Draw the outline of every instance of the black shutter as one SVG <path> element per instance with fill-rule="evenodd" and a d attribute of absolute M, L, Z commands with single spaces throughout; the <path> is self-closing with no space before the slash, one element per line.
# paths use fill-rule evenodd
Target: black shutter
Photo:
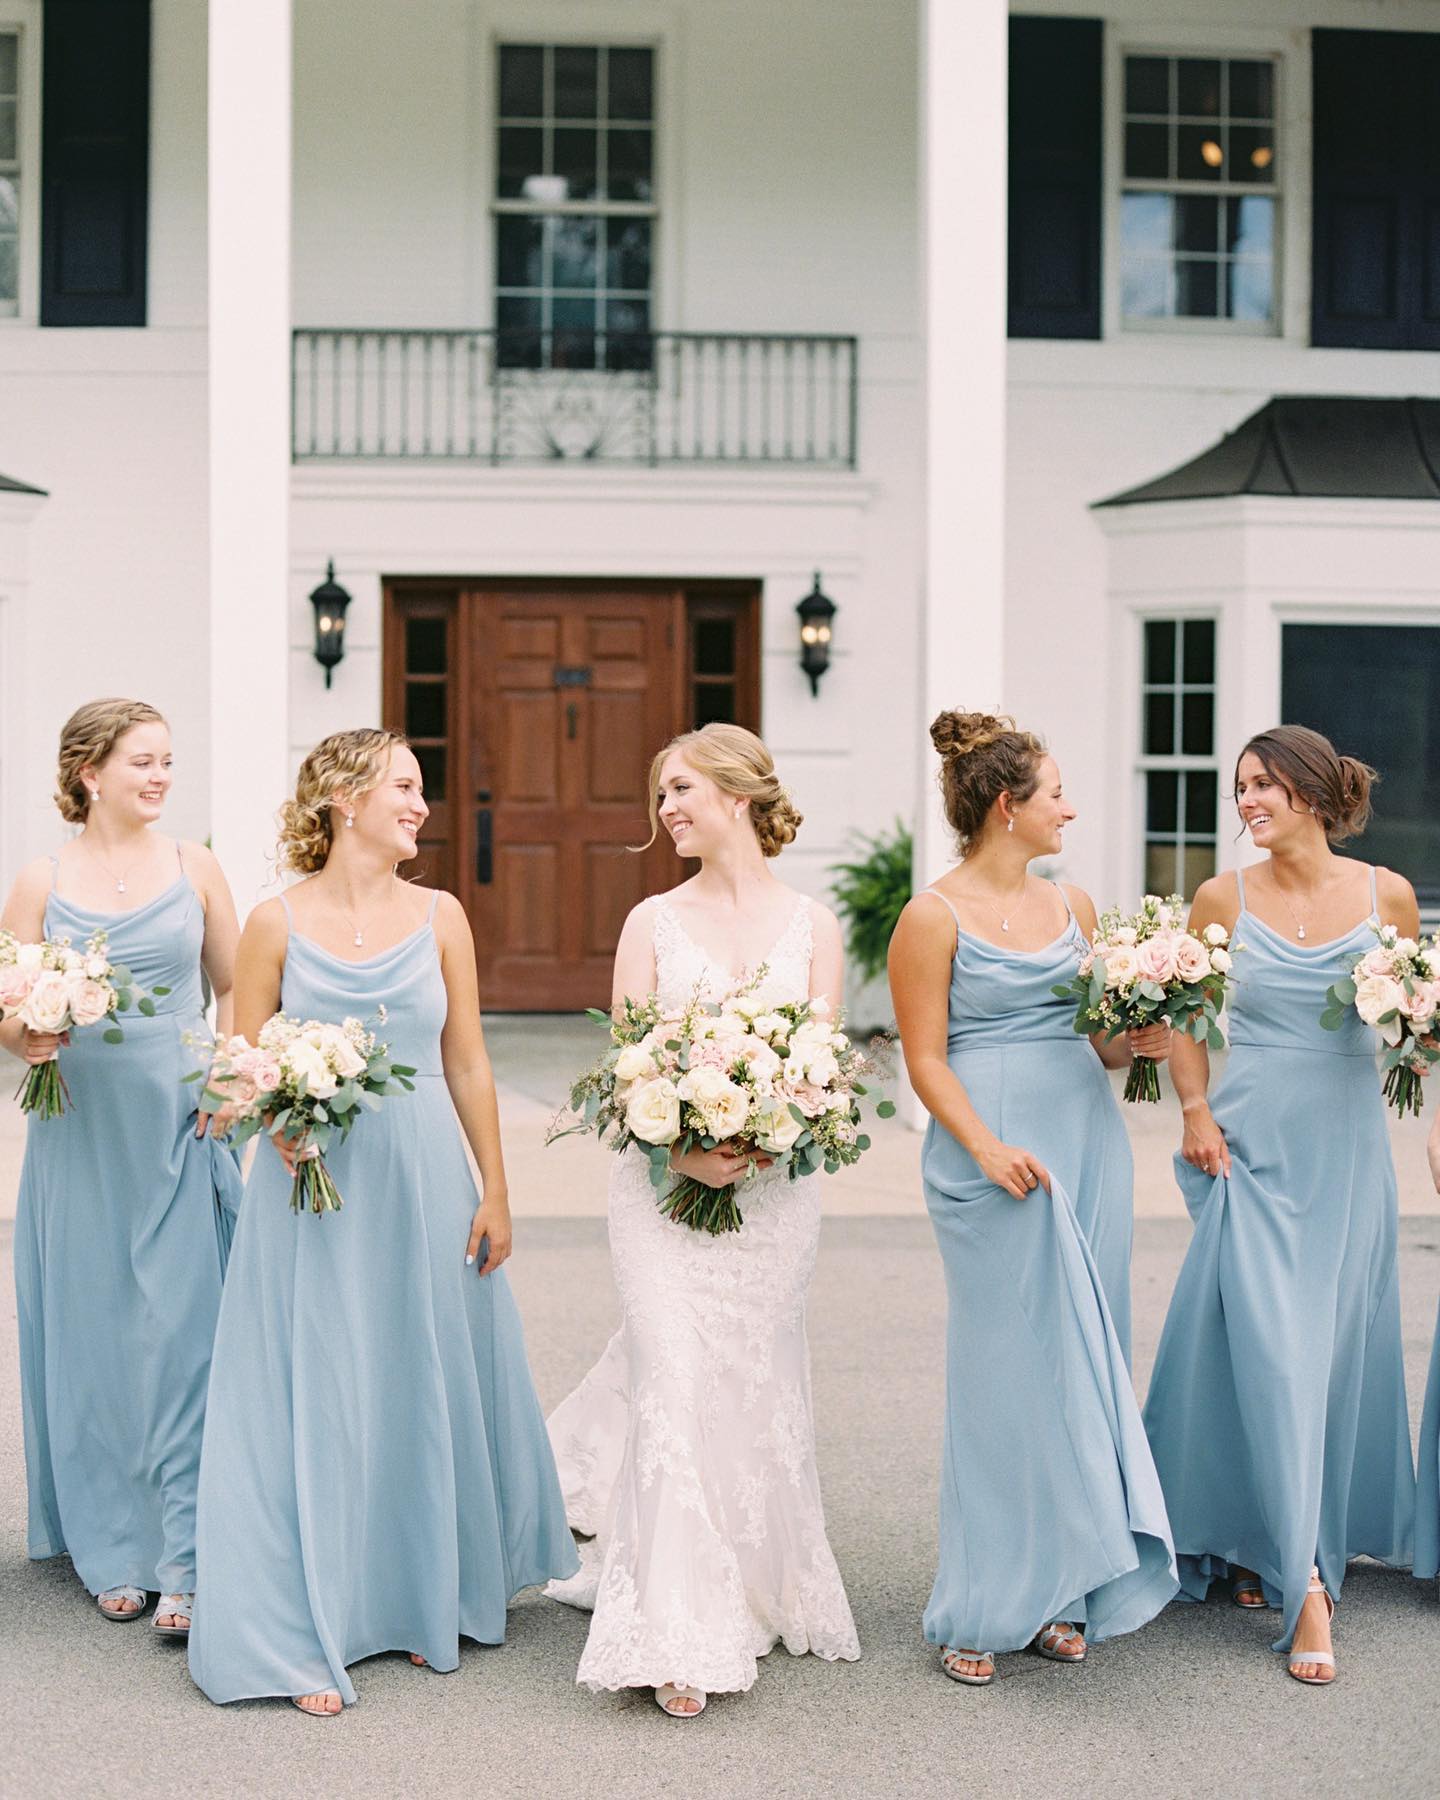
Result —
<path fill-rule="evenodd" d="M 150 27 L 150 0 L 44 0 L 43 55 L 41 324 L 49 326 L 143 326 L 146 321 Z"/>
<path fill-rule="evenodd" d="M 1314 102 L 1312 340 L 1317 346 L 1398 349 L 1440 349 L 1440 34 L 1318 30 L 1313 33 Z"/>
<path fill-rule="evenodd" d="M 1100 20 L 1019 16 L 1009 20 L 1009 333 L 1010 337 L 1097 338 L 1101 335 L 1101 279 L 1103 34 Z"/>

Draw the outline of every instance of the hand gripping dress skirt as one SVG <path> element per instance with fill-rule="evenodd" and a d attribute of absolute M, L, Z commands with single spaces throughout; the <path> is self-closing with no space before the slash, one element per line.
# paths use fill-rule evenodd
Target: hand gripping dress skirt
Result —
<path fill-rule="evenodd" d="M 1270 1604 L 1284 1610 L 1276 1651 L 1289 1648 L 1313 1564 L 1338 1599 L 1348 1557 L 1364 1554 L 1392 1564 L 1410 1564 L 1415 1491 L 1406 1409 L 1397 1274 L 1397 1196 L 1372 1032 L 1352 1014 L 1338 1033 L 1319 1026 L 1326 991 L 1375 940 L 1366 922 L 1327 944 L 1294 944 L 1246 910 L 1242 876 L 1228 1062 L 1211 1104 L 1231 1151 L 1232 1175 L 1211 1178 L 1176 1158 L 1177 1175 L 1195 1227 L 1166 1321 L 1144 1414 L 1172 1521 L 1186 1595 L 1197 1600 L 1232 1564 L 1258 1573 Z"/>
<path fill-rule="evenodd" d="M 247 1187 L 217 1333 L 200 1483 L 197 1600 L 188 1651 L 193 1678 L 214 1702 L 337 1690 L 347 1704 L 356 1698 L 346 1667 L 382 1650 L 416 1652 L 441 1672 L 458 1667 L 460 1637 L 497 1645 L 505 1636 L 507 1602 L 521 1589 L 573 1570 L 577 1561 L 505 1271 L 482 1278 L 463 1259 L 477 1195 L 439 1059 L 446 995 L 434 933 L 428 923 L 395 947 L 358 963 L 336 958 L 291 929 L 283 978 L 282 1009 L 298 1018 L 388 1017 L 378 1031 L 397 1061 L 417 1067 L 416 1092 L 384 1099 L 326 1159 L 344 1201 L 338 1214 L 291 1213 L 289 1176 L 270 1142 L 260 1141 Z"/>
<path fill-rule="evenodd" d="M 1040 1186 L 1022 1201 L 990 1182 L 958 1141 L 932 1119 L 921 1153 L 925 1195 L 940 1248 L 948 1291 L 947 1406 L 941 1481 L 939 1566 L 924 1618 L 925 1637 L 934 1644 L 996 1653 L 1024 1648 L 1052 1620 L 1082 1623 L 1092 1643 L 1136 1629 L 1162 1610 L 1178 1588 L 1166 1514 L 1109 1298 L 1129 1292 L 1117 1256 L 1105 1281 L 1083 1219 L 1101 1242 L 1130 1239 L 1131 1168 L 1124 1128 L 1103 1067 L 1088 1040 L 1073 1033 L 1073 1004 L 1055 998 L 1051 988 L 1073 976 L 1085 944 L 1073 916 L 1062 937 L 1031 954 L 1002 949 L 965 932 L 958 921 L 949 1008 L 948 1061 L 982 1119 L 1004 1142 L 1031 1150 L 1052 1173 L 1052 1193 Z"/>
<path fill-rule="evenodd" d="M 791 1654 L 853 1660 L 860 1650 L 844 1587 L 828 1542 L 817 1475 L 805 1310 L 821 1230 L 818 1180 L 761 1174 L 742 1189 L 743 1228 L 712 1238 L 662 1216 L 644 1160 L 628 1153 L 613 1159 L 609 1200 L 610 1245 L 624 1321 L 597 1365 L 548 1422 L 572 1526 L 589 1535 L 579 1576 L 548 1588 L 552 1597 L 594 1611 L 576 1679 L 596 1691 L 676 1683 L 718 1693 L 747 1690 L 757 1678 L 757 1660 L 780 1641 Z M 684 1005 L 697 990 L 716 998 L 733 984 L 686 935 L 671 905 L 653 900 L 658 991 L 664 1005 Z M 811 934 L 805 902 L 767 958 L 765 993 L 778 1003 L 808 994 Z"/>
<path fill-rule="evenodd" d="M 17 1208 L 15 1261 L 31 1558 L 68 1554 L 92 1594 L 124 1585 L 167 1593 L 194 1590 L 196 1487 L 211 1349 L 240 1178 L 232 1155 L 212 1139 L 194 1137 L 197 1086 L 182 1083 L 200 1058 L 183 1034 L 203 1030 L 200 966 L 205 917 L 199 897 L 184 874 L 145 906 L 118 914 L 91 913 L 52 891 L 44 915 L 47 936 L 68 936 L 78 948 L 97 928 L 108 931 L 109 952 L 145 988 L 168 987 L 152 1018 L 127 1012 L 120 1045 L 105 1044 L 100 1026 L 75 1031 L 59 1062 L 71 1096 L 70 1110 L 53 1120 L 30 1119 Z"/>
<path fill-rule="evenodd" d="M 1414 1558 L 1414 1575 L 1420 1579 L 1433 1579 L 1440 1574 L 1440 1315 L 1438 1317 L 1422 1417 L 1419 1451 L 1419 1471 Z"/>

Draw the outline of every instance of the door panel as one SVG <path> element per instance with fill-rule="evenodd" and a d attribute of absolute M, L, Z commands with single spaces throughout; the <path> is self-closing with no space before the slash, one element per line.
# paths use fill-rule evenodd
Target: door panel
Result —
<path fill-rule="evenodd" d="M 650 757 L 667 738 L 707 718 L 726 717 L 755 728 L 759 715 L 758 591 L 753 584 L 715 583 L 677 587 L 662 583 L 398 581 L 386 583 L 385 718 L 395 728 L 415 727 L 431 810 L 419 878 L 446 886 L 463 901 L 475 934 L 482 1005 L 491 1010 L 544 1011 L 608 1005 L 614 948 L 626 915 L 645 894 L 666 888 L 694 872 L 664 840 L 647 848 L 646 782 Z"/>

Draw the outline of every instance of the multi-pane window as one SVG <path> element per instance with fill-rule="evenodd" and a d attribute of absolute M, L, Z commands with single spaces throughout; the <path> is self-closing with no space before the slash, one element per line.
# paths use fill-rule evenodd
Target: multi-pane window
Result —
<path fill-rule="evenodd" d="M 411 611 L 403 621 L 404 643 L 403 686 L 404 731 L 420 764 L 426 797 L 432 804 L 447 800 L 449 721 L 450 618 L 443 612 L 428 612 Z"/>
<path fill-rule="evenodd" d="M 1275 323 L 1279 165 L 1276 128 L 1276 64 L 1268 59 L 1130 54 L 1125 57 L 1121 239 L 1122 314 L 1126 322 L 1142 324 L 1178 319 L 1221 321 L 1262 329 Z"/>
<path fill-rule="evenodd" d="M 1216 872 L 1218 776 L 1215 754 L 1216 626 L 1210 619 L 1151 619 L 1144 623 L 1141 741 L 1144 796 L 1144 885 L 1146 892 L 1192 896 L 1200 883 Z"/>
<path fill-rule="evenodd" d="M 18 310 L 20 169 L 19 154 L 19 37 L 17 32 L 0 30 L 0 316 L 15 314 Z"/>
<path fill-rule="evenodd" d="M 499 47 L 495 221 L 496 317 L 499 362 L 505 367 L 609 369 L 647 368 L 650 360 L 651 278 L 656 209 L 654 175 L 654 52 L 646 47 L 510 44 Z"/>

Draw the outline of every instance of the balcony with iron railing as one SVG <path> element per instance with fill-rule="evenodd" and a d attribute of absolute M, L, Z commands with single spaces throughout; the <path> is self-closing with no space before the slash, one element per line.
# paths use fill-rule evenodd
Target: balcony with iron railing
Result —
<path fill-rule="evenodd" d="M 857 461 L 858 342 L 851 336 L 652 332 L 624 335 L 599 332 L 305 328 L 292 333 L 292 455 L 295 462 L 413 460 L 507 464 L 575 462 L 851 470 Z"/>

